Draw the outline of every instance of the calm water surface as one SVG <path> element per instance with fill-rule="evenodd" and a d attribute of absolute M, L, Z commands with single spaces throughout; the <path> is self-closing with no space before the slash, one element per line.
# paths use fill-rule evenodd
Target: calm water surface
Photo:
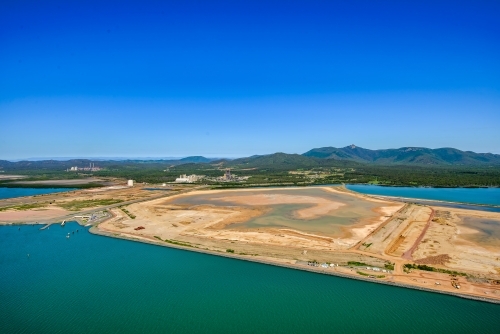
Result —
<path fill-rule="evenodd" d="M 19 197 L 46 194 L 76 190 L 73 188 L 10 188 L 0 187 L 0 199 L 3 199 Z"/>
<path fill-rule="evenodd" d="M 499 325 L 500 305 L 472 301 L 449 296 L 375 284 L 276 267 L 93 235 L 75 223 L 69 223 L 63 227 L 56 225 L 40 232 L 40 226 L 0 226 L 0 332 L 5 333 L 256 333 L 262 332 L 281 333 L 381 333 L 498 333 Z M 79 229 L 68 239 L 64 236 Z"/>
<path fill-rule="evenodd" d="M 471 203 L 475 204 L 492 205 L 500 205 L 500 188 L 444 188 L 400 187 L 386 187 L 370 185 L 347 185 L 347 188 L 354 191 L 367 194 L 402 197 L 453 202 Z"/>

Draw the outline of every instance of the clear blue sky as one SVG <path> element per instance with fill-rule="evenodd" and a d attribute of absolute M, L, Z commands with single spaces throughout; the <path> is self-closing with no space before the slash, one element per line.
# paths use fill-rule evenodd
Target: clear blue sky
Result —
<path fill-rule="evenodd" d="M 500 1 L 343 1 L 212 1 L 131 1 L 0 1 L 0 159 L 16 159 L 32 157 L 137 156 L 157 157 L 197 155 L 234 157 L 277 152 L 302 153 L 314 147 L 356 145 L 372 149 L 409 146 L 450 147 L 481 152 L 500 153 Z"/>

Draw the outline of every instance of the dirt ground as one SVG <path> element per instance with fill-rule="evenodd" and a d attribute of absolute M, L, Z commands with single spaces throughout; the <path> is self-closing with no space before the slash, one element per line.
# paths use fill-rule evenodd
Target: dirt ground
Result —
<path fill-rule="evenodd" d="M 255 195 L 218 197 L 214 198 L 216 200 L 230 202 L 235 202 L 242 205 L 260 206 L 278 204 L 312 204 L 309 208 L 300 209 L 294 212 L 294 216 L 299 219 L 311 219 L 322 216 L 336 210 L 340 207 L 346 205 L 343 203 L 337 202 L 324 198 L 308 196 L 276 194 L 264 194 Z"/>
<path fill-rule="evenodd" d="M 183 240 L 187 237 L 194 237 L 218 240 L 228 240 L 238 243 L 249 243 L 321 250 L 335 250 L 346 249 L 354 245 L 369 234 L 373 230 L 382 223 L 385 218 L 402 207 L 402 204 L 390 205 L 390 203 L 379 201 L 381 205 L 378 209 L 382 219 L 356 224 L 343 233 L 335 237 L 313 234 L 286 228 L 231 229 L 227 227 L 235 223 L 247 221 L 252 218 L 262 215 L 270 210 L 270 205 L 277 204 L 310 204 L 310 207 L 299 209 L 293 213 L 299 219 L 306 220 L 333 212 L 345 204 L 332 201 L 325 198 L 308 196 L 275 194 L 266 189 L 263 194 L 231 197 L 231 191 L 220 193 L 226 196 L 216 197 L 215 200 L 241 203 L 243 206 L 179 205 L 171 205 L 170 200 L 160 199 L 131 205 L 126 208 L 137 218 L 127 221 L 127 227 L 118 228 L 121 232 L 134 233 L 134 229 L 140 226 L 146 227 L 141 233 L 146 233 L 151 236 L 157 236 L 163 239 L 174 239 Z M 117 229 L 112 225 L 100 225 L 110 231 Z M 200 194 L 205 192 L 193 192 L 188 195 Z M 350 193 L 345 196 L 355 196 Z"/>
<path fill-rule="evenodd" d="M 34 222 L 59 216 L 64 216 L 70 213 L 70 212 L 61 208 L 55 207 L 47 207 L 45 208 L 28 210 L 20 211 L 12 210 L 0 212 L 0 224 L 9 222 L 27 221 Z"/>
<path fill-rule="evenodd" d="M 465 271 L 496 275 L 500 274 L 500 244 L 481 244 L 475 243 L 464 238 L 465 234 L 479 233 L 472 228 L 464 226 L 460 217 L 464 216 L 484 218 L 497 220 L 500 225 L 500 213 L 438 207 L 434 207 L 436 214 L 436 218 L 432 221 L 429 229 L 413 255 L 415 259 L 421 260 L 430 257 L 445 254 L 449 256 L 449 261 L 444 264 L 444 267 L 459 271 L 465 270 Z"/>
<path fill-rule="evenodd" d="M 10 180 L 26 178 L 26 176 L 20 175 L 3 174 L 0 174 L 0 180 Z"/>

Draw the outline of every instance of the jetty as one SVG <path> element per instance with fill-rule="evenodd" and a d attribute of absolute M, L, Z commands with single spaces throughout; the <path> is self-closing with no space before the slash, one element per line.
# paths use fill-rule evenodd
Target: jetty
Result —
<path fill-rule="evenodd" d="M 47 229 L 52 223 L 49 223 L 47 224 L 41 228 L 39 229 L 42 230 Z"/>

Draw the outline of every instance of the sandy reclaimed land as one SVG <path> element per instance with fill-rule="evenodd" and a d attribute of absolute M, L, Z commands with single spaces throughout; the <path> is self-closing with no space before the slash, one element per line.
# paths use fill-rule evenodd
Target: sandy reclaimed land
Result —
<path fill-rule="evenodd" d="M 101 224 L 100 228 L 115 232 L 134 233 L 139 226 L 145 227 L 140 233 L 144 235 L 157 236 L 163 239 L 175 239 L 193 237 L 202 238 L 201 243 L 205 240 L 229 240 L 233 242 L 252 243 L 264 245 L 273 245 L 285 247 L 300 247 L 310 249 L 326 250 L 345 249 L 354 245 L 367 235 L 392 214 L 404 205 L 400 203 L 394 204 L 377 200 L 382 206 L 377 209 L 380 216 L 374 219 L 353 225 L 351 229 L 344 228 L 342 233 L 336 237 L 326 236 L 319 234 L 308 233 L 288 228 L 264 227 L 256 229 L 232 229 L 226 228 L 234 223 L 243 222 L 264 214 L 270 210 L 270 205 L 277 204 L 313 204 L 312 207 L 296 210 L 295 215 L 306 222 L 310 219 L 334 213 L 337 209 L 345 204 L 317 196 L 310 196 L 279 194 L 271 194 L 277 189 L 264 189 L 261 194 L 256 194 L 229 196 L 232 190 L 216 191 L 197 191 L 168 198 L 133 204 L 126 208 L 137 218 L 131 219 L 121 218 L 119 226 L 112 222 Z M 172 200 L 178 197 L 199 195 L 200 194 L 223 194 L 227 196 L 212 197 L 216 200 L 229 203 L 233 206 L 193 205 L 172 205 Z M 353 196 L 347 192 L 344 196 Z M 305 188 L 295 188 L 299 191 Z M 255 188 L 249 191 L 255 192 Z M 234 206 L 235 203 L 242 206 Z"/>
<path fill-rule="evenodd" d="M 28 176 L 18 175 L 0 174 L 0 180 L 10 180 L 26 178 Z"/>
<path fill-rule="evenodd" d="M 55 207 L 48 207 L 40 209 L 24 210 L 20 211 L 11 210 L 0 212 L 0 222 L 15 222 L 22 221 L 31 222 L 39 220 L 49 219 L 53 217 L 57 217 L 66 215 L 71 212 L 61 208 Z"/>
<path fill-rule="evenodd" d="M 286 194 L 256 194 L 256 195 L 217 197 L 213 199 L 216 200 L 244 205 L 259 206 L 281 204 L 312 204 L 312 207 L 297 210 L 294 212 L 294 216 L 299 219 L 313 219 L 328 214 L 345 205 L 344 203 L 336 202 L 328 199 L 315 196 L 285 195 Z"/>
<path fill-rule="evenodd" d="M 436 263 L 435 265 L 459 271 L 476 272 L 480 274 L 489 274 L 500 278 L 500 243 L 496 244 L 479 244 L 465 238 L 464 235 L 478 233 L 473 227 L 464 225 L 461 219 L 464 216 L 497 220 L 500 225 L 500 213 L 493 212 L 459 209 L 444 207 L 434 207 L 436 214 L 436 218 L 432 221 L 429 229 L 414 254 L 414 259 L 421 263 L 432 262 L 434 256 L 445 255 L 449 258 L 441 263 Z"/>

